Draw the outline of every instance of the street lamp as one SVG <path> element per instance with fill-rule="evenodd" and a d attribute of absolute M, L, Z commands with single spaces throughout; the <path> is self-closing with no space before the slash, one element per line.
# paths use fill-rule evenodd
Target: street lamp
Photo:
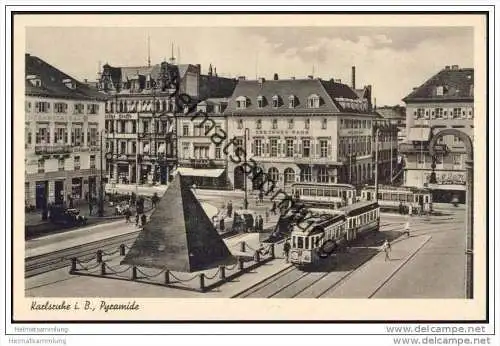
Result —
<path fill-rule="evenodd" d="M 466 253 L 466 266 L 465 271 L 466 277 L 465 290 L 467 299 L 473 299 L 473 196 L 473 146 L 471 138 L 465 133 L 456 129 L 443 129 L 431 138 L 429 145 L 429 153 L 433 159 L 432 170 L 430 182 L 435 183 L 435 171 L 436 152 L 438 140 L 442 137 L 452 135 L 456 136 L 462 140 L 465 146 L 467 157 L 465 164 L 466 172 Z M 447 154 L 446 150 L 444 154 Z"/>
<path fill-rule="evenodd" d="M 379 156 L 378 158 L 379 152 L 379 141 L 380 129 L 377 125 L 375 133 L 375 181 L 375 201 L 378 201 L 378 172 Z"/>
<path fill-rule="evenodd" d="M 248 209 L 248 198 L 247 193 L 248 195 L 247 188 L 247 175 L 246 171 L 247 163 L 247 136 L 249 136 L 249 129 L 245 127 L 244 132 L 244 146 L 245 150 L 244 157 L 245 164 L 244 177 L 244 194 L 243 209 Z"/>
<path fill-rule="evenodd" d="M 104 212 L 104 193 L 103 172 L 103 132 L 106 130 L 104 129 L 100 131 L 100 182 L 99 201 L 98 216 L 103 218 Z"/>

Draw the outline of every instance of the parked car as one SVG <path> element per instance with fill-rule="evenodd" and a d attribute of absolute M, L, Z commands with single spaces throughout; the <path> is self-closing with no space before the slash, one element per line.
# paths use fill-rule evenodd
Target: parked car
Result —
<path fill-rule="evenodd" d="M 87 219 L 84 215 L 80 215 L 80 211 L 78 209 L 61 207 L 57 206 L 54 206 L 49 209 L 49 218 L 52 223 L 65 227 L 69 227 L 80 226 L 87 224 Z"/>

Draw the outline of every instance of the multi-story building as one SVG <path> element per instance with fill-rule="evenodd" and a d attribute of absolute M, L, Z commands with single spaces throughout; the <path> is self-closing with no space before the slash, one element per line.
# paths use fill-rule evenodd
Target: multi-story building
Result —
<path fill-rule="evenodd" d="M 165 62 L 151 66 L 129 67 L 113 67 L 104 64 L 98 89 L 110 96 L 106 107 L 107 152 L 106 157 L 107 177 L 110 182 L 149 184 L 159 183 L 165 184 L 172 178 L 171 173 L 177 164 L 178 144 L 176 120 L 176 114 L 183 114 L 184 109 L 179 109 L 180 102 L 178 98 L 179 94 L 188 94 L 195 102 L 201 98 L 224 93 L 225 86 L 236 84 L 233 79 L 222 78 L 212 74 L 211 65 L 207 76 L 201 76 L 201 65 L 183 64 L 176 65 L 173 57 L 170 63 Z M 174 75 L 178 75 L 178 85 L 173 88 Z"/>
<path fill-rule="evenodd" d="M 185 176 L 189 177 L 189 184 L 193 184 L 199 187 L 224 188 L 228 186 L 226 170 L 227 164 L 227 156 L 224 152 L 224 143 L 214 140 L 212 136 L 215 134 L 227 133 L 227 123 L 224 113 L 228 103 L 228 98 L 210 98 L 200 102 L 192 112 L 177 115 L 177 132 L 179 136 L 178 148 L 179 147 L 178 167 L 179 172 Z"/>
<path fill-rule="evenodd" d="M 397 134 L 398 142 L 400 143 L 404 141 L 406 134 L 406 111 L 404 107 L 397 105 L 395 106 L 384 106 L 376 108 L 376 112 L 381 115 L 384 119 L 388 121 L 388 123 L 397 127 Z"/>
<path fill-rule="evenodd" d="M 407 107 L 406 117 L 407 135 L 406 142 L 400 145 L 400 152 L 405 155 L 405 185 L 431 188 L 434 192 L 434 201 L 450 202 L 456 196 L 463 202 L 465 198 L 465 163 L 466 153 L 464 143 L 456 136 L 443 136 L 437 144 L 447 147 L 450 152 L 446 155 L 438 154 L 436 158 L 435 169 L 437 184 L 431 184 L 430 179 L 432 168 L 432 159 L 429 155 L 429 142 L 433 136 L 443 129 L 456 129 L 463 132 L 473 139 L 474 125 L 474 70 L 470 68 L 460 68 L 456 65 L 447 66 L 420 86 L 403 99 Z"/>
<path fill-rule="evenodd" d="M 68 200 L 69 195 L 75 202 L 88 196 L 97 197 L 100 172 L 100 133 L 104 124 L 105 96 L 71 77 L 36 56 L 26 54 L 25 59 L 25 169 L 25 204 L 43 208 L 50 203 L 59 204 Z"/>
<path fill-rule="evenodd" d="M 376 117 L 371 108 L 371 87 L 366 87 L 361 98 L 353 88 L 334 80 L 325 81 L 317 78 L 280 80 L 276 74 L 273 80 L 246 80 L 241 77 L 224 113 L 227 118 L 228 138 L 236 137 L 234 147 L 227 150 L 234 156 L 235 147 L 243 147 L 258 167 L 280 186 L 285 188 L 296 182 L 349 183 L 358 184 L 370 182 L 372 178 L 373 162 L 372 148 L 373 134 L 373 122 Z M 228 177 L 234 188 L 239 189 L 244 188 L 244 170 L 237 160 L 228 159 Z M 261 184 L 254 180 L 253 188 L 257 188 Z"/>

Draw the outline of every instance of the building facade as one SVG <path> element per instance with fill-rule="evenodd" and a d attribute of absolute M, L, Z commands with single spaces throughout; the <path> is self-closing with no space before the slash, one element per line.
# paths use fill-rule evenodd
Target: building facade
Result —
<path fill-rule="evenodd" d="M 228 149 L 229 155 L 234 154 L 236 148 L 241 147 L 248 154 L 247 161 L 251 158 L 259 168 L 280 187 L 286 189 L 295 182 L 344 183 L 360 184 L 367 183 L 372 179 L 373 162 L 372 147 L 374 114 L 371 109 L 371 100 L 367 98 L 360 98 L 353 88 L 334 80 L 326 81 L 310 77 L 306 79 L 279 80 L 276 74 L 273 80 L 250 80 L 240 79 L 226 109 L 228 138 L 234 138 L 234 145 Z M 242 163 L 228 157 L 228 178 L 234 189 L 243 189 L 245 184 Z M 255 180 L 247 182 L 248 189 L 258 189 L 261 183 Z"/>
<path fill-rule="evenodd" d="M 201 74 L 201 65 L 176 64 L 173 57 L 170 63 L 165 62 L 151 66 L 129 67 L 112 67 L 106 63 L 99 79 L 99 90 L 109 96 L 106 106 L 106 121 L 105 126 L 107 134 L 106 159 L 107 180 L 112 183 L 139 184 L 165 184 L 172 179 L 172 172 L 177 165 L 178 153 L 178 128 L 175 118 L 186 111 L 179 99 L 179 95 L 186 94 L 190 96 L 195 104 L 199 99 L 213 95 L 224 94 L 224 90 L 229 87 L 228 93 L 232 92 L 231 85 L 235 84 L 235 80 L 213 76 L 211 65 L 207 76 Z"/>
<path fill-rule="evenodd" d="M 101 163 L 99 134 L 104 124 L 105 97 L 85 84 L 78 81 L 39 58 L 26 53 L 25 68 L 26 73 L 25 92 L 25 205 L 43 209 L 50 203 L 61 204 L 69 199 L 76 201 L 84 199 L 89 196 L 96 197 L 99 190 Z"/>
<path fill-rule="evenodd" d="M 448 154 L 441 153 L 437 155 L 435 162 L 436 184 L 431 183 L 430 179 L 433 161 L 429 154 L 429 143 L 432 137 L 444 129 L 455 129 L 463 132 L 473 139 L 474 133 L 474 70 L 470 68 L 461 68 L 457 65 L 447 66 L 403 99 L 407 106 L 406 118 L 407 130 L 406 142 L 400 145 L 400 152 L 405 155 L 405 168 L 404 177 L 405 185 L 431 188 L 434 192 L 434 201 L 450 202 L 453 198 L 458 198 L 462 203 L 465 198 L 465 163 L 466 153 L 464 143 L 456 136 L 443 136 L 437 144 L 448 149 Z"/>
<path fill-rule="evenodd" d="M 226 167 L 227 167 L 227 156 L 224 152 L 222 143 L 212 137 L 213 133 L 227 133 L 227 122 L 224 113 L 228 103 L 228 98 L 210 98 L 200 102 L 194 110 L 190 112 L 177 115 L 177 132 L 179 135 L 178 148 L 179 146 L 178 170 L 182 175 L 190 177 L 188 182 L 202 188 L 227 188 L 228 186 Z"/>

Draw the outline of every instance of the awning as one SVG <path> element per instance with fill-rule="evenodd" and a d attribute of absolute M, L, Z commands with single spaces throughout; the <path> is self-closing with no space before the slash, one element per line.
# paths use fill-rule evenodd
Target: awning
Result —
<path fill-rule="evenodd" d="M 224 171 L 224 169 L 197 169 L 182 167 L 180 167 L 176 169 L 182 176 L 186 176 L 207 177 L 211 177 L 215 178 L 221 176 Z"/>
<path fill-rule="evenodd" d="M 407 140 L 408 142 L 417 141 L 429 141 L 430 135 L 430 128 L 426 128 L 422 127 L 423 128 L 410 128 L 408 132 Z"/>

